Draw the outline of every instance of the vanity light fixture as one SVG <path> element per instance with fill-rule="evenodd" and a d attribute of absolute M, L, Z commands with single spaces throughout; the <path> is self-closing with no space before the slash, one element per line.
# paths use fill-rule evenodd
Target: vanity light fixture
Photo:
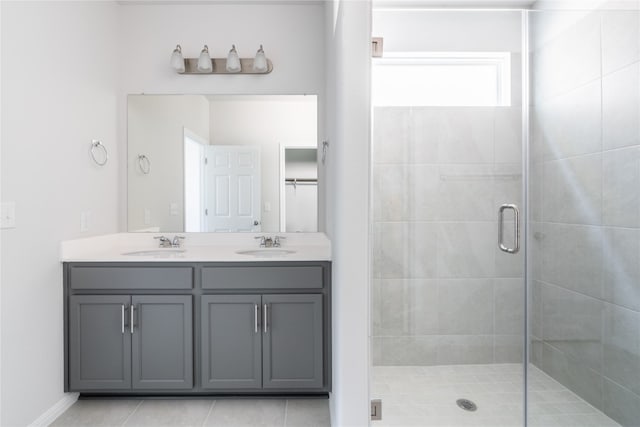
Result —
<path fill-rule="evenodd" d="M 254 58 L 240 58 L 236 49 L 235 45 L 233 45 L 226 58 L 211 58 L 209 54 L 209 48 L 205 44 L 198 58 L 183 58 L 181 45 L 177 45 L 172 54 L 170 64 L 178 74 L 269 74 L 273 69 L 273 64 L 266 56 L 262 45 L 261 44 Z"/>
<path fill-rule="evenodd" d="M 256 54 L 254 59 L 253 68 L 255 72 L 263 72 L 267 71 L 268 67 L 267 60 L 262 45 L 260 45 L 260 47 Z"/>
<path fill-rule="evenodd" d="M 180 47 L 179 43 L 174 50 L 171 57 L 171 62 L 170 60 L 171 65 L 177 72 L 182 73 L 185 71 L 185 66 L 184 59 L 182 55 L 181 45 Z"/>
<path fill-rule="evenodd" d="M 213 68 L 211 58 L 209 54 L 208 46 L 205 44 L 200 54 L 197 64 L 197 70 L 203 72 L 212 72 Z"/>
<path fill-rule="evenodd" d="M 226 70 L 231 73 L 236 73 L 241 71 L 241 65 L 240 61 L 235 45 L 232 45 L 232 49 L 228 53 L 226 65 Z"/>

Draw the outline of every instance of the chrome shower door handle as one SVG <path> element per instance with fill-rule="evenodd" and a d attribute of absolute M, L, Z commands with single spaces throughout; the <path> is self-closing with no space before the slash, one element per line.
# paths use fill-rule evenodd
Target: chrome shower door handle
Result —
<path fill-rule="evenodd" d="M 520 235 L 519 214 L 519 210 L 516 204 L 504 204 L 499 207 L 498 222 L 498 243 L 500 250 L 507 253 L 514 254 L 518 252 L 520 248 Z M 504 211 L 508 209 L 513 210 L 514 214 L 514 247 L 510 248 L 505 245 L 503 241 L 504 233 Z"/>

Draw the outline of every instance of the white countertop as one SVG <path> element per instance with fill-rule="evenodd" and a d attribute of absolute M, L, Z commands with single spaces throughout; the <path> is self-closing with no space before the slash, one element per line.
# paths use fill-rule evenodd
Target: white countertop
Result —
<path fill-rule="evenodd" d="M 61 262 L 275 262 L 302 261 L 331 261 L 331 244 L 325 233 L 118 233 L 113 234 L 66 241 L 61 242 Z M 240 254 L 236 251 L 259 250 L 259 241 L 253 237 L 262 236 L 272 237 L 276 235 L 283 236 L 280 249 L 285 249 L 294 252 L 281 255 L 266 251 L 264 254 L 254 255 Z M 175 253 L 169 250 L 151 255 L 124 255 L 129 252 L 158 250 L 158 241 L 152 237 L 163 235 L 171 240 L 177 234 L 185 236 L 181 248 L 185 252 Z"/>

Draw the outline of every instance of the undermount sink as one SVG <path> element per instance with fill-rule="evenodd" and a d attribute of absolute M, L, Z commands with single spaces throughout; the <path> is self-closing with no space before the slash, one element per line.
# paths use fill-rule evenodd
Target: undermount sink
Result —
<path fill-rule="evenodd" d="M 278 248 L 262 248 L 260 249 L 246 250 L 242 250 L 236 251 L 237 254 L 253 256 L 258 257 L 280 257 L 295 253 L 297 251 Z"/>
<path fill-rule="evenodd" d="M 122 255 L 129 256 L 154 256 L 158 257 L 163 256 L 172 256 L 184 253 L 186 251 L 185 249 L 169 248 L 162 248 L 164 249 L 158 248 L 160 249 L 155 249 L 134 251 L 122 253 Z"/>

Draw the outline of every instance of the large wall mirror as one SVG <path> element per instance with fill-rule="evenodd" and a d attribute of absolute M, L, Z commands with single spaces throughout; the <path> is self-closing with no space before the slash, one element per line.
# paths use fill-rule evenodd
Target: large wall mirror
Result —
<path fill-rule="evenodd" d="M 128 232 L 317 232 L 318 193 L 317 185 L 317 95 L 128 95 Z"/>

